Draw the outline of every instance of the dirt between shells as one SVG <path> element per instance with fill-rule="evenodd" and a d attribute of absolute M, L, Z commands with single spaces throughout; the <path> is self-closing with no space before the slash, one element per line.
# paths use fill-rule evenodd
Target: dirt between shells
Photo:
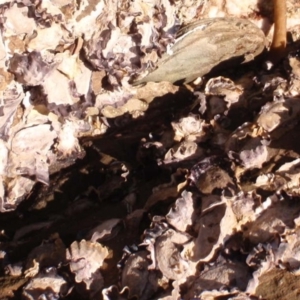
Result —
<path fill-rule="evenodd" d="M 41 1 L 0 1 L 0 278 L 0 299 L 102 299 L 107 300 L 142 299 L 186 300 L 193 299 L 271 299 L 300 299 L 300 122 L 299 2 L 287 0 L 288 54 L 278 65 L 268 71 L 264 67 L 264 53 L 253 59 L 271 39 L 273 30 L 272 1 L 199 0 L 187 1 L 154 0 L 90 1 L 61 0 Z M 205 75 L 195 84 L 188 85 L 174 84 L 156 79 L 156 67 L 163 65 L 171 81 L 189 81 L 197 74 Z M 186 75 L 182 76 L 169 69 L 177 58 L 202 67 L 199 71 L 183 65 Z M 197 43 L 206 49 L 194 49 L 186 38 L 189 29 L 200 36 Z M 243 31 L 248 26 L 258 35 L 256 41 L 247 39 L 241 30 L 234 34 L 238 24 Z M 238 44 L 238 60 L 227 50 Z M 169 59 L 173 62 L 165 67 L 163 62 Z M 191 40 L 197 40 L 197 35 L 190 35 Z M 224 45 L 221 53 L 216 45 Z M 250 62 L 242 64 L 241 57 Z M 144 82 L 139 86 L 132 85 L 137 82 Z"/>

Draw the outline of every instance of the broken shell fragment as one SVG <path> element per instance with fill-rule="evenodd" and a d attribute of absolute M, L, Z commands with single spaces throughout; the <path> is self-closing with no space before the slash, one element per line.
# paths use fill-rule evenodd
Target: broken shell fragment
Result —
<path fill-rule="evenodd" d="M 181 29 L 175 42 L 162 57 L 158 64 L 158 68 L 144 78 L 135 82 L 134 85 L 137 85 L 152 81 L 156 82 L 161 81 L 168 81 L 174 83 L 187 83 L 210 72 L 212 69 L 220 64 L 230 60 L 230 65 L 244 63 L 250 61 L 262 52 L 265 46 L 265 37 L 263 32 L 252 23 L 244 19 L 228 18 L 216 18 L 212 19 L 205 19 L 189 24 Z"/>

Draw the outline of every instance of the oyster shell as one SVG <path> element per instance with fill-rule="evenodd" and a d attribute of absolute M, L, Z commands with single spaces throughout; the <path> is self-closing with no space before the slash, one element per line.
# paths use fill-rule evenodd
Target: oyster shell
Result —
<path fill-rule="evenodd" d="M 150 263 L 148 259 L 147 260 L 148 255 L 148 251 L 140 251 L 129 256 L 128 260 L 126 262 L 121 278 L 121 285 L 124 289 L 127 286 L 129 289 L 129 297 L 137 297 L 138 299 L 145 300 L 150 298 L 154 294 L 157 289 L 157 280 L 155 272 L 148 270 Z"/>
<path fill-rule="evenodd" d="M 276 101 L 271 102 L 262 107 L 261 111 L 256 121 L 258 125 L 262 127 L 266 132 L 270 133 L 272 138 L 277 138 L 296 125 L 300 113 L 299 98 L 286 98 L 288 99 L 283 99 Z"/>
<path fill-rule="evenodd" d="M 72 243 L 69 249 L 67 249 L 66 256 L 70 263 L 70 268 L 73 273 L 75 273 L 75 279 L 77 283 L 84 282 L 86 285 L 87 289 L 93 289 L 94 291 L 97 286 L 97 290 L 101 290 L 103 283 L 103 279 L 101 274 L 98 269 L 102 266 L 104 260 L 108 255 L 108 249 L 97 243 L 95 243 L 83 240 L 79 242 L 76 241 Z"/>
<path fill-rule="evenodd" d="M 68 286 L 66 280 L 62 277 L 58 275 L 55 269 L 51 269 L 36 277 L 31 279 L 29 283 L 23 288 L 23 299 L 31 300 L 38 299 L 59 299 L 68 293 Z"/>

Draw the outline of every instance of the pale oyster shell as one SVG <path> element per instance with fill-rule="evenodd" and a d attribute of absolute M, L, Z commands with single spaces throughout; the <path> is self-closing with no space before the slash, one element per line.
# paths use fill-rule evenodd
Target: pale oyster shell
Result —
<path fill-rule="evenodd" d="M 55 269 L 51 269 L 48 271 L 43 273 L 38 276 L 31 279 L 29 283 L 24 286 L 23 291 L 23 295 L 24 299 L 32 300 L 39 299 L 58 299 L 62 296 L 66 295 L 68 291 L 67 281 L 62 277 L 57 274 Z"/>
<path fill-rule="evenodd" d="M 71 244 L 69 249 L 67 249 L 66 253 L 66 257 L 69 262 L 71 271 L 75 274 L 75 279 L 77 283 L 84 282 L 88 290 L 97 286 L 97 290 L 101 289 L 103 285 L 103 279 L 99 269 L 103 264 L 103 262 L 109 254 L 108 249 L 100 244 L 84 240 L 82 240 L 79 242 L 76 241 Z"/>
<path fill-rule="evenodd" d="M 262 127 L 266 132 L 270 133 L 271 137 L 277 138 L 296 125 L 297 119 L 300 115 L 300 111 L 299 98 L 288 98 L 268 103 L 267 103 L 262 109 L 256 121 L 258 125 Z"/>
<path fill-rule="evenodd" d="M 172 126 L 175 133 L 175 135 L 174 140 L 179 141 L 184 140 L 198 143 L 206 140 L 207 136 L 207 125 L 205 121 L 198 115 L 197 115 L 190 113 L 188 116 L 183 118 L 178 121 L 180 122 L 172 122 Z"/>
<path fill-rule="evenodd" d="M 177 230 L 184 232 L 188 229 L 188 227 L 192 225 L 192 222 L 193 218 L 192 218 L 194 211 L 194 202 L 193 197 L 191 192 L 183 191 L 182 193 L 182 197 L 178 198 L 176 201 L 174 205 L 166 216 L 166 219 L 170 225 L 174 226 Z"/>
<path fill-rule="evenodd" d="M 120 223 L 121 223 L 121 219 L 113 218 L 115 219 L 110 219 L 103 222 L 95 227 L 91 229 L 87 235 L 87 238 L 94 242 L 98 241 L 99 242 L 107 240 L 114 237 L 118 232 L 122 226 Z"/>

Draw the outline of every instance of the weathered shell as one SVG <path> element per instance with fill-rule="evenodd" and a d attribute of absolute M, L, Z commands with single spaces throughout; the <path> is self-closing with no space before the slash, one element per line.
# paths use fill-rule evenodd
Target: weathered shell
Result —
<path fill-rule="evenodd" d="M 136 297 L 141 300 L 151 299 L 157 288 L 157 283 L 156 272 L 149 270 L 150 263 L 148 257 L 149 253 L 146 251 L 140 251 L 131 255 L 130 255 L 128 259 L 122 272 L 121 280 L 121 284 L 122 288 L 129 287 L 129 297 Z"/>
<path fill-rule="evenodd" d="M 213 19 L 205 19 L 194 22 L 182 28 L 179 32 L 178 37 L 173 45 L 162 57 L 158 64 L 157 69 L 142 79 L 135 82 L 135 85 L 151 81 L 187 82 L 191 81 L 206 74 L 219 64 L 233 58 L 232 65 L 249 61 L 262 52 L 265 46 L 265 37 L 263 32 L 251 22 L 243 19 L 231 18 L 215 18 Z"/>
<path fill-rule="evenodd" d="M 298 120 L 300 113 L 300 108 L 299 101 L 300 99 L 295 97 L 296 98 L 288 98 L 268 103 L 262 107 L 261 111 L 256 121 L 259 126 L 263 128 L 266 132 L 271 133 L 272 138 L 279 137 L 284 133 L 295 126 Z"/>
<path fill-rule="evenodd" d="M 188 229 L 189 226 L 192 226 L 193 220 L 194 206 L 194 202 L 192 193 L 185 190 L 184 190 L 181 195 L 182 196 L 178 198 L 175 203 L 166 216 L 166 220 L 167 220 L 169 224 L 179 231 L 184 232 Z"/>
<path fill-rule="evenodd" d="M 53 268 L 48 270 L 48 272 L 44 272 L 33 278 L 23 287 L 22 299 L 30 300 L 39 299 L 59 299 L 68 293 L 68 286 L 66 280 L 62 277 L 58 275 L 56 269 Z"/>
<path fill-rule="evenodd" d="M 102 276 L 98 269 L 103 265 L 103 262 L 109 253 L 107 248 L 98 243 L 94 243 L 89 241 L 82 240 L 79 242 L 75 241 L 71 244 L 69 249 L 67 249 L 66 253 L 66 257 L 70 263 L 70 269 L 75 275 L 75 281 L 78 283 L 85 282 L 87 289 L 92 289 L 96 288 L 100 290 L 102 288 L 103 280 Z"/>

